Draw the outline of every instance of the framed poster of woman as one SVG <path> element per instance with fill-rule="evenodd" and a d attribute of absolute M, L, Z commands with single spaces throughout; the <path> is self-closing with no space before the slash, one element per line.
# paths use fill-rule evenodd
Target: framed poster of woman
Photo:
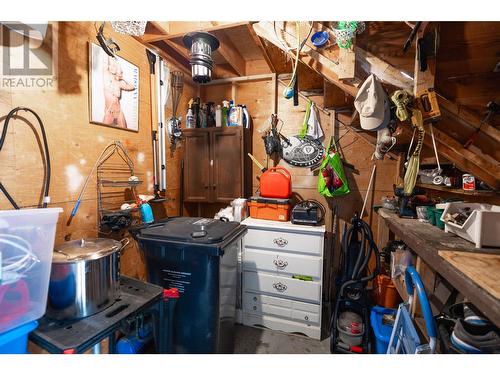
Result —
<path fill-rule="evenodd" d="M 90 115 L 90 122 L 96 124 L 109 126 L 138 132 L 139 123 L 139 68 L 135 65 L 124 59 L 118 56 L 113 57 L 106 54 L 102 48 L 98 45 L 93 43 L 89 43 L 89 50 L 90 62 L 89 67 Z"/>

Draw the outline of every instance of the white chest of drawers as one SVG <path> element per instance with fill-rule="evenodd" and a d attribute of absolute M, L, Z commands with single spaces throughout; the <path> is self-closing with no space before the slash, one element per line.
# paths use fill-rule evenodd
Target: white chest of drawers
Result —
<path fill-rule="evenodd" d="M 242 263 L 242 321 L 245 326 L 260 326 L 292 333 L 301 333 L 320 340 L 321 334 L 322 287 L 324 236 L 326 227 L 322 226 L 317 227 L 297 225 L 289 223 L 248 218 L 241 223 L 247 226 L 248 231 L 243 240 Z"/>

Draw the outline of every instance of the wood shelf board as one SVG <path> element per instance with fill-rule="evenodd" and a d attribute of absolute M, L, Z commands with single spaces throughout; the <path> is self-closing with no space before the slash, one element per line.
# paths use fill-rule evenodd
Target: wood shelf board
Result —
<path fill-rule="evenodd" d="M 492 196 L 499 195 L 499 192 L 491 190 L 491 191 L 482 190 L 466 191 L 468 190 L 450 188 L 442 185 L 427 184 L 421 183 L 417 183 L 416 186 L 426 189 L 441 191 L 454 194 L 466 195 L 473 196 Z"/>
<path fill-rule="evenodd" d="M 405 219 L 399 218 L 396 214 L 380 208 L 379 214 L 391 231 L 402 240 L 420 257 L 438 273 L 450 283 L 472 303 L 479 309 L 496 325 L 500 327 L 500 300 L 493 295 L 479 284 L 477 278 L 472 278 L 464 273 L 445 259 L 439 255 L 439 251 L 450 251 L 459 252 L 465 254 L 480 254 L 481 249 L 475 249 L 473 244 L 453 234 L 445 232 L 427 223 L 423 223 L 419 222 L 415 219 Z M 487 250 L 491 252 L 492 248 Z"/>

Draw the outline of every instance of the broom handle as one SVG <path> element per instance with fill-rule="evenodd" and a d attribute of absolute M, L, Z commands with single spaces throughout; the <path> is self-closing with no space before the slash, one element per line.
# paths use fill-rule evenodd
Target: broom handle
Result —
<path fill-rule="evenodd" d="M 376 169 L 376 164 L 374 164 L 373 167 L 367 190 L 365 196 L 362 209 L 360 215 L 361 219 L 362 218 L 364 213 L 368 197 L 368 195 L 371 189 L 375 173 Z"/>

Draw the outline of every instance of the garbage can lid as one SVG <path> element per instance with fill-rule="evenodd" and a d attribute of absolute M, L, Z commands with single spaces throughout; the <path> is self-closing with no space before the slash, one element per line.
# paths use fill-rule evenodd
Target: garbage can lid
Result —
<path fill-rule="evenodd" d="M 169 241 L 185 242 L 203 244 L 215 244 L 223 241 L 234 234 L 240 228 L 240 223 L 236 222 L 226 222 L 215 219 L 195 217 L 174 217 L 163 223 L 158 224 L 154 224 L 140 231 L 141 238 L 154 238 Z"/>

